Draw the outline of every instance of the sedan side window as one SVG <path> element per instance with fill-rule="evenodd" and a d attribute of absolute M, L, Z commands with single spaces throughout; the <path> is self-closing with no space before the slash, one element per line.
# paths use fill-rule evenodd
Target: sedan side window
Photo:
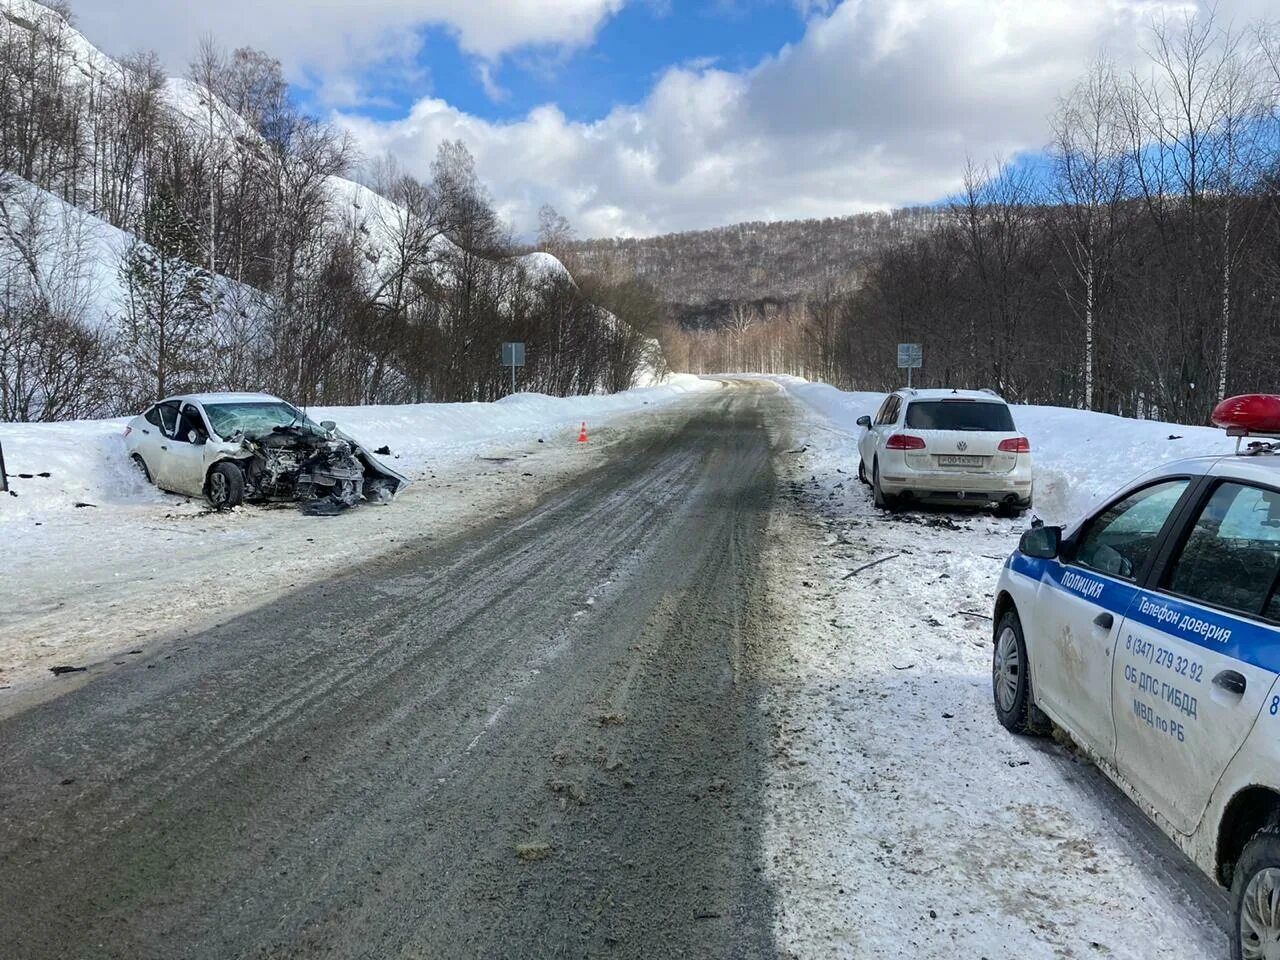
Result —
<path fill-rule="evenodd" d="M 182 409 L 174 439 L 183 442 L 189 442 L 189 433 L 193 431 L 202 438 L 208 439 L 208 432 L 199 413 L 192 407 L 188 405 Z"/>
<path fill-rule="evenodd" d="M 157 427 L 162 427 L 160 412 L 158 405 L 154 405 L 145 412 L 144 417 L 146 421 Z"/>
<path fill-rule="evenodd" d="M 1103 573 L 1132 580 L 1154 548 L 1161 530 L 1190 483 L 1185 478 L 1155 484 L 1136 491 L 1108 508 L 1090 523 L 1076 551 L 1075 562 Z"/>
<path fill-rule="evenodd" d="M 1280 606 L 1274 597 L 1277 577 L 1280 572 L 1280 492 L 1234 483 L 1223 483 L 1215 491 L 1201 512 L 1168 578 L 1167 587 L 1171 592 L 1217 607 L 1274 620 L 1280 618 Z"/>
<path fill-rule="evenodd" d="M 172 403 L 159 404 L 156 409 L 162 431 L 167 437 L 174 438 L 179 416 L 177 405 Z"/>

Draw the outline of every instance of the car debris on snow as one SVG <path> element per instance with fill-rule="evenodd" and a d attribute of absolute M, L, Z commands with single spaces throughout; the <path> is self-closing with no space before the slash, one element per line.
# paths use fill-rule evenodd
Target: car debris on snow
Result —
<path fill-rule="evenodd" d="M 528 862 L 540 861 L 551 855 L 553 849 L 551 845 L 543 841 L 530 841 L 532 842 L 516 843 L 515 852 L 518 859 Z"/>

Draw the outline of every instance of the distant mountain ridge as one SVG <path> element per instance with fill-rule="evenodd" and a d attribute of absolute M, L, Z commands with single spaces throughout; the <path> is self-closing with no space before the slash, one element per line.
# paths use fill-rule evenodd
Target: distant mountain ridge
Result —
<path fill-rule="evenodd" d="M 569 248 L 576 263 L 584 270 L 628 272 L 653 286 L 685 329 L 716 328 L 728 323 L 735 309 L 745 307 L 763 316 L 828 289 L 851 289 L 861 283 L 864 270 L 878 251 L 916 236 L 936 225 L 942 214 L 938 209 L 919 207 L 823 219 L 741 223 L 717 228 L 644 238 L 601 238 L 574 242 Z"/>

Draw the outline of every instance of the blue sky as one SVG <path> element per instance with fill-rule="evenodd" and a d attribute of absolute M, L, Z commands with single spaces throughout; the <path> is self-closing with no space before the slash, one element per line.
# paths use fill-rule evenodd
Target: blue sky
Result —
<path fill-rule="evenodd" d="M 665 69 L 676 64 L 712 65 L 730 71 L 747 70 L 785 45 L 803 38 L 806 18 L 790 0 L 712 0 L 692 3 L 642 2 L 627 6 L 603 23 L 589 47 L 558 48 L 552 44 L 516 50 L 494 62 L 464 52 L 453 30 L 439 25 L 420 29 L 421 48 L 414 60 L 422 76 L 409 84 L 398 73 L 386 74 L 381 63 L 361 73 L 362 86 L 374 101 L 354 108 L 356 113 L 387 121 L 403 115 L 420 96 L 433 95 L 472 115 L 494 121 L 518 119 L 540 104 L 555 102 L 570 120 L 585 122 L 600 120 L 617 105 L 641 102 Z"/>
<path fill-rule="evenodd" d="M 959 189 L 967 158 L 1041 164 L 1056 109 L 1100 52 L 1122 71 L 1151 69 L 1145 54 L 1154 17 L 1205 17 L 1210 0 L 360 0 L 71 0 L 82 31 L 111 54 L 154 48 L 173 74 L 181 74 L 205 33 L 229 49 L 248 44 L 278 57 L 306 105 L 347 130 L 368 160 L 391 155 L 408 171 L 426 178 L 441 142 L 460 139 L 468 146 L 500 209 L 517 232 L 528 236 L 541 204 L 551 203 L 585 236 L 643 235 L 744 221 L 835 216 L 938 201 Z M 1274 0 L 1215 0 L 1219 22 L 1241 29 L 1261 16 L 1279 17 Z"/>

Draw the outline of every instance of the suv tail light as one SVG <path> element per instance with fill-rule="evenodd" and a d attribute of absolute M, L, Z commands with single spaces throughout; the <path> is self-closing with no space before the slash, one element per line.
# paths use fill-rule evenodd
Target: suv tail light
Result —
<path fill-rule="evenodd" d="M 886 448 L 893 450 L 902 450 L 925 449 L 926 445 L 924 439 L 916 436 L 901 434 L 894 434 L 886 442 Z"/>
<path fill-rule="evenodd" d="M 1021 454 L 1022 453 L 1030 453 L 1031 449 L 1029 441 L 1026 437 L 1019 437 L 1002 440 L 998 446 L 998 450 L 1002 452 Z"/>

